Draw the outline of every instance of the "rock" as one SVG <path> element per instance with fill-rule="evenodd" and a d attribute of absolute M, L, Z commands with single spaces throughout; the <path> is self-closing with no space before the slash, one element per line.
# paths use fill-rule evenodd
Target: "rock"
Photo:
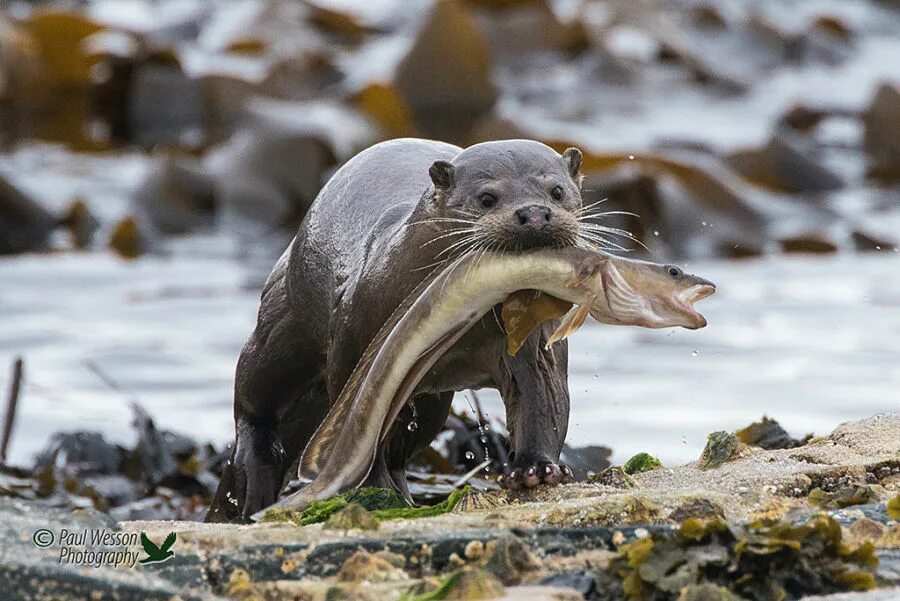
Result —
<path fill-rule="evenodd" d="M 60 560 L 62 549 L 68 547 L 60 542 L 60 534 L 64 528 L 72 533 L 100 530 L 114 531 L 115 525 L 107 517 L 93 510 L 61 510 L 0 498 L 0 587 L 6 591 L 15 591 L 16 601 L 81 601 L 98 598 L 114 601 L 171 601 L 176 597 L 186 601 L 220 601 L 221 598 L 207 592 L 183 588 L 147 570 L 133 567 L 89 567 Z M 73 542 L 71 546 L 72 552 L 91 547 L 90 543 L 80 545 Z M 32 541 L 33 536 L 41 536 L 41 547 Z M 137 550 L 132 548 L 136 560 L 138 556 Z"/>
<path fill-rule="evenodd" d="M 710 583 L 690 585 L 682 589 L 676 601 L 741 601 L 741 597 L 731 592 L 727 588 Z"/>
<path fill-rule="evenodd" d="M 810 504 L 828 509 L 836 509 L 869 503 L 878 499 L 878 494 L 870 485 L 851 485 L 842 487 L 834 491 L 825 491 L 818 487 L 811 490 L 808 497 Z"/>
<path fill-rule="evenodd" d="M 505 586 L 519 583 L 524 575 L 539 568 L 541 564 L 532 553 L 529 547 L 519 538 L 515 536 L 504 536 L 488 544 L 487 549 L 488 559 L 485 566 L 486 570 L 498 578 Z"/>
<path fill-rule="evenodd" d="M 776 420 L 763 416 L 761 421 L 755 422 L 746 427 L 735 432 L 738 439 L 745 444 L 769 450 L 794 448 L 805 445 L 812 436 L 808 435 L 801 440 L 792 438 L 781 426 Z"/>
<path fill-rule="evenodd" d="M 735 434 L 723 431 L 718 431 L 708 435 L 706 444 L 699 460 L 699 467 L 703 470 L 707 470 L 716 468 L 740 455 L 745 448 L 743 444 Z"/>
<path fill-rule="evenodd" d="M 156 229 L 163 233 L 172 234 L 185 233 L 203 225 L 211 225 L 215 206 L 215 184 L 200 162 L 187 156 L 179 156 L 167 155 L 157 162 L 134 194 L 133 200 L 142 213 Z"/>
<path fill-rule="evenodd" d="M 638 486 L 634 479 L 620 467 L 610 467 L 597 474 L 592 475 L 588 479 L 588 483 L 599 484 L 616 488 L 627 489 L 637 488 Z"/>
<path fill-rule="evenodd" d="M 897 248 L 897 244 L 889 239 L 874 236 L 862 231 L 857 230 L 852 233 L 851 237 L 856 249 L 860 251 L 888 251 Z"/>
<path fill-rule="evenodd" d="M 573 589 L 579 593 L 585 599 L 591 599 L 596 590 L 595 576 L 586 570 L 581 572 L 567 572 L 554 574 L 546 577 L 540 580 L 539 584 L 546 586 L 565 587 Z"/>
<path fill-rule="evenodd" d="M 507 506 L 507 500 L 501 493 L 478 491 L 473 489 L 469 489 L 462 495 L 451 512 L 460 513 L 490 509 Z"/>
<path fill-rule="evenodd" d="M 627 461 L 621 468 L 626 474 L 631 475 L 658 469 L 662 467 L 662 462 L 657 458 L 645 452 L 642 452 L 635 455 Z"/>
<path fill-rule="evenodd" d="M 714 518 L 724 520 L 726 516 L 723 508 L 717 503 L 708 499 L 702 498 L 695 498 L 686 501 L 674 509 L 668 516 L 668 520 L 678 523 L 690 518 L 705 519 L 710 519 Z"/>
<path fill-rule="evenodd" d="M 864 127 L 863 149 L 869 154 L 869 171 L 872 176 L 888 181 L 897 181 L 900 177 L 900 89 L 895 85 L 886 82 L 880 86 L 870 104 L 862 116 Z"/>
<path fill-rule="evenodd" d="M 486 599 L 495 599 L 503 597 L 505 593 L 504 586 L 493 576 L 484 570 L 464 569 L 450 575 L 438 589 L 432 593 L 432 598 L 437 599 L 472 601 Z"/>
<path fill-rule="evenodd" d="M 367 510 L 357 503 L 351 503 L 330 517 L 326 521 L 323 525 L 323 529 L 348 530 L 352 529 L 369 530 L 376 530 L 379 526 L 378 520 L 371 515 Z"/>
<path fill-rule="evenodd" d="M 895 496 L 888 502 L 886 507 L 888 516 L 893 520 L 900 521 L 900 495 Z"/>
<path fill-rule="evenodd" d="M 561 454 L 560 461 L 572 469 L 575 480 L 579 481 L 587 479 L 590 474 L 598 473 L 610 467 L 609 458 L 613 452 L 609 447 L 597 445 L 590 445 L 583 447 L 571 447 L 564 445 L 563 450 Z"/>
<path fill-rule="evenodd" d="M 51 234 L 57 225 L 58 219 L 17 187 L 8 181 L 6 177 L 0 176 L 0 255 L 36 251 L 45 249 Z"/>
<path fill-rule="evenodd" d="M 337 576 L 337 581 L 350 583 L 371 582 L 375 583 L 393 581 L 408 580 L 408 576 L 394 564 L 378 554 L 372 554 L 365 551 L 359 551 L 346 560 L 342 566 Z"/>

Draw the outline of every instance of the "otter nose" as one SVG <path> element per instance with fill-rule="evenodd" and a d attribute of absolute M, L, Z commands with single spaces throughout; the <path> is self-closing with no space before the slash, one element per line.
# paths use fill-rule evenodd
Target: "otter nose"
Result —
<path fill-rule="evenodd" d="M 551 211 L 550 207 L 539 205 L 530 205 L 532 206 L 523 207 L 516 210 L 515 214 L 519 221 L 520 225 L 536 229 L 542 228 L 545 224 L 549 223 L 551 218 Z"/>

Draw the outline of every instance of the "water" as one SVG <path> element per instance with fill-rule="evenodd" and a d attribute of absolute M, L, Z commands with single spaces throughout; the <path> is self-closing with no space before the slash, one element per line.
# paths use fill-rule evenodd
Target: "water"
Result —
<path fill-rule="evenodd" d="M 698 304 L 710 322 L 705 330 L 647 330 L 589 324 L 571 339 L 570 380 L 572 407 L 568 443 L 577 445 L 602 443 L 611 446 L 618 462 L 641 450 L 657 454 L 666 462 L 686 461 L 697 457 L 710 431 L 741 427 L 765 414 L 777 418 L 792 434 L 826 433 L 840 422 L 900 407 L 900 254 L 890 252 L 817 258 L 778 257 L 737 262 L 707 260 L 685 267 L 718 283 L 716 295 Z M 27 462 L 53 431 L 79 429 L 99 430 L 115 441 L 131 442 L 129 399 L 142 402 L 162 427 L 182 431 L 199 439 L 225 443 L 233 436 L 231 406 L 234 362 L 254 323 L 259 291 L 244 284 L 260 276 L 233 256 L 222 239 L 199 236 L 192 240 L 192 257 L 150 257 L 131 264 L 103 253 L 38 255 L 0 259 L 0 385 L 6 390 L 10 363 L 17 354 L 25 356 L 27 377 L 11 449 L 12 461 Z M 480 395 L 489 416 L 503 416 L 502 406 L 494 392 Z M 115 391 L 87 366 L 95 365 L 121 388 Z"/>

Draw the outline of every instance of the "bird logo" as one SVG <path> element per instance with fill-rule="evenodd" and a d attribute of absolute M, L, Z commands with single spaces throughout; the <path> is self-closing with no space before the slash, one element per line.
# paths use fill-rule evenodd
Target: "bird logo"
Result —
<path fill-rule="evenodd" d="M 162 546 L 158 546 L 147 537 L 146 533 L 141 532 L 140 538 L 143 549 L 147 557 L 138 561 L 143 564 L 161 563 L 176 555 L 170 550 L 176 541 L 177 537 L 176 532 L 170 532 L 163 542 Z"/>

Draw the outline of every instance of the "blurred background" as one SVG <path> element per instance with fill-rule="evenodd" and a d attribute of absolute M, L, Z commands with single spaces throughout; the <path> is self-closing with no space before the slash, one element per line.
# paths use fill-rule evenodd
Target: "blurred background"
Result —
<path fill-rule="evenodd" d="M 792 435 L 825 434 L 841 421 L 900 408 L 900 7 L 895 0 L 453 0 L 405 2 L 397 0 L 75 0 L 66 2 L 3 2 L 0 18 L 0 391 L 10 386 L 12 360 L 24 357 L 25 374 L 8 461 L 27 465 L 54 431 L 93 430 L 122 445 L 133 443 L 131 400 L 143 404 L 158 426 L 221 446 L 233 438 L 231 389 L 236 358 L 255 321 L 261 284 L 321 186 L 342 163 L 371 144 L 393 137 L 422 136 L 465 145 L 500 138 L 535 138 L 560 149 L 573 144 L 585 151 L 585 200 L 639 215 L 603 222 L 633 231 L 650 251 L 619 241 L 633 255 L 674 262 L 717 283 L 718 293 L 700 305 L 710 324 L 704 331 L 648 331 L 592 325 L 573 337 L 570 375 L 573 403 L 569 443 L 609 445 L 616 463 L 645 450 L 670 463 L 696 459 L 710 431 L 741 427 L 765 414 L 778 419 Z M 503 411 L 495 394 L 481 394 L 487 418 L 502 428 Z"/>

